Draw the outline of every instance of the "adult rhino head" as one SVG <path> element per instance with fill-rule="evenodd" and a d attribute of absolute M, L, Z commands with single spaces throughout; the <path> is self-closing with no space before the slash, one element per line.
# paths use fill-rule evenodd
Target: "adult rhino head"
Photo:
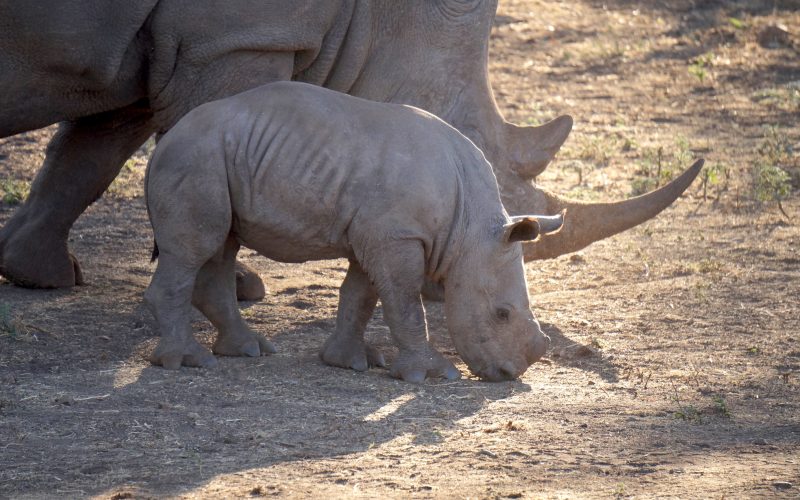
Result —
<path fill-rule="evenodd" d="M 541 126 L 516 126 L 503 118 L 494 99 L 488 76 L 488 43 L 497 5 L 496 0 L 436 0 L 430 1 L 404 2 L 382 21 L 379 30 L 392 36 L 377 39 L 371 50 L 370 64 L 363 68 L 360 79 L 351 86 L 338 89 L 373 100 L 385 100 L 411 104 L 432 112 L 451 124 L 473 141 L 484 153 L 495 171 L 504 204 L 510 213 L 556 214 L 567 208 L 570 214 L 561 230 L 552 234 L 544 234 L 536 242 L 524 245 L 525 261 L 549 258 L 580 250 L 590 244 L 635 226 L 655 216 L 675 201 L 692 182 L 702 168 L 702 161 L 695 163 L 675 180 L 659 189 L 636 198 L 611 203 L 587 203 L 562 197 L 535 184 L 535 178 L 542 173 L 569 135 L 574 121 L 570 116 L 561 116 Z"/>

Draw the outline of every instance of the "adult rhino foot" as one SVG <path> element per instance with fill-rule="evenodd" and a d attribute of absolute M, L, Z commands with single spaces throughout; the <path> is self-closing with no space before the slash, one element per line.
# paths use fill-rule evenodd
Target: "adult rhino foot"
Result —
<path fill-rule="evenodd" d="M 167 369 L 174 370 L 184 366 L 204 368 L 212 368 L 216 366 L 218 362 L 212 353 L 198 343 L 192 338 L 182 343 L 174 340 L 162 338 L 151 357 L 150 362 L 155 365 L 161 366 Z"/>
<path fill-rule="evenodd" d="M 258 357 L 264 355 L 273 354 L 277 351 L 273 344 L 268 340 L 262 336 L 249 330 L 244 329 L 234 332 L 220 333 L 212 348 L 215 354 L 227 356 L 235 356 Z"/>
<path fill-rule="evenodd" d="M 448 360 L 431 348 L 424 351 L 401 351 L 397 358 L 393 363 L 390 369 L 390 376 L 414 383 L 421 383 L 427 378 L 444 378 L 450 380 L 460 379 L 461 375 L 458 369 Z"/>
<path fill-rule="evenodd" d="M 378 350 L 373 347 L 368 345 L 361 339 L 344 338 L 335 334 L 327 339 L 320 354 L 321 360 L 327 364 L 333 366 L 352 369 L 356 371 L 365 371 L 371 367 L 386 367 L 386 363 L 384 357 Z"/>
<path fill-rule="evenodd" d="M 266 293 L 265 287 L 257 272 L 245 264 L 237 260 L 235 269 L 236 277 L 236 286 L 237 300 L 242 301 L 257 301 L 263 299 Z"/>
<path fill-rule="evenodd" d="M 32 224 L 28 224 L 14 217 L 0 232 L 0 274 L 16 285 L 31 288 L 61 288 L 84 284 L 83 275 L 78 260 L 68 251 L 66 238 L 60 238 L 52 228 L 38 228 Z"/>

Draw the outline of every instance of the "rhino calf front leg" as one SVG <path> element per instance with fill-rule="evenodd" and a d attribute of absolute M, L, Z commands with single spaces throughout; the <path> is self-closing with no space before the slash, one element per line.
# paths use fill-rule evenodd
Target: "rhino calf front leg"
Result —
<path fill-rule="evenodd" d="M 385 319 L 389 326 L 393 338 L 399 349 L 398 355 L 390 367 L 390 376 L 414 383 L 422 382 L 427 378 L 443 377 L 451 380 L 460 378 L 460 372 L 453 364 L 433 348 L 429 342 L 424 309 L 420 295 L 424 280 L 425 261 L 423 248 L 418 241 L 402 241 L 394 244 L 389 252 L 385 249 L 370 261 L 370 272 L 382 302 Z"/>
<path fill-rule="evenodd" d="M 385 367 L 386 363 L 382 354 L 374 348 L 366 344 L 364 340 L 364 334 L 368 322 L 372 315 L 377 302 L 378 296 L 367 275 L 355 260 L 351 260 L 349 268 L 340 290 L 335 333 L 327 339 L 320 354 L 321 359 L 329 365 L 353 369 L 357 371 L 364 371 L 373 366 Z"/>

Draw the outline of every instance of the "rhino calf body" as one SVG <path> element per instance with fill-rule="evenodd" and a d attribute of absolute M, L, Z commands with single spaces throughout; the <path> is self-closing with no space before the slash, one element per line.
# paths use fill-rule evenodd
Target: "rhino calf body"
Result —
<path fill-rule="evenodd" d="M 274 352 L 272 344 L 246 326 L 236 304 L 234 259 L 240 243 L 282 263 L 347 257 L 351 263 L 340 291 L 336 328 L 320 354 L 327 364 L 360 370 L 385 363 L 380 353 L 365 344 L 363 334 L 379 297 L 399 354 L 390 368 L 391 376 L 417 382 L 429 377 L 458 378 L 458 370 L 429 344 L 420 290 L 426 278 L 446 282 L 445 301 L 448 328 L 456 348 L 472 372 L 488 380 L 514 379 L 545 353 L 548 341 L 530 310 L 520 242 L 560 228 L 562 217 L 508 217 L 502 205 L 493 171 L 479 149 L 456 130 L 432 115 L 414 107 L 371 102 L 306 84 L 282 82 L 269 85 L 202 106 L 186 115 L 159 143 L 148 168 L 145 194 L 159 252 L 158 267 L 144 298 L 157 320 L 162 337 L 151 360 L 168 368 L 214 365 L 215 357 L 193 339 L 189 324 L 190 306 L 195 305 L 220 331 L 212 350 L 217 354 L 254 356 Z"/>

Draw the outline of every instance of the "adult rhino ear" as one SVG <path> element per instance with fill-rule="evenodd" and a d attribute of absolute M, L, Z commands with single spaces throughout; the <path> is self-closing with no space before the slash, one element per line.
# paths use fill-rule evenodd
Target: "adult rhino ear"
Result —
<path fill-rule="evenodd" d="M 563 225 L 566 210 L 563 210 L 559 215 L 551 216 L 528 215 L 511 217 L 511 222 L 504 226 L 504 233 L 503 240 L 509 243 L 519 241 L 534 241 L 541 234 L 547 234 L 557 232 Z"/>

